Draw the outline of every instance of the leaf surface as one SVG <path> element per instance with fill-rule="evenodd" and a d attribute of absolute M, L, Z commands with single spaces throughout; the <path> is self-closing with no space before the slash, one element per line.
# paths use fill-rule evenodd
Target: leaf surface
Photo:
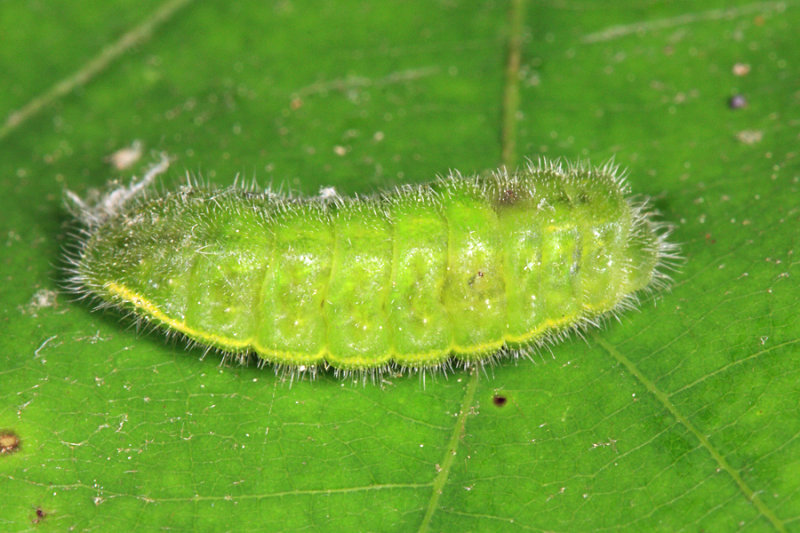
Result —
<path fill-rule="evenodd" d="M 0 99 L 0 240 L 3 281 L 0 292 L 0 429 L 21 439 L 17 452 L 0 455 L 0 530 L 124 529 L 377 531 L 800 530 L 800 322 L 797 318 L 800 203 L 798 2 L 435 2 L 247 3 L 119 0 L 87 3 L 5 2 L 0 20 L 0 72 L 7 73 Z M 666 220 L 674 221 L 686 260 L 669 292 L 643 298 L 641 309 L 526 360 L 503 362 L 483 373 L 454 372 L 445 377 L 387 376 L 379 384 L 343 382 L 331 376 L 289 384 L 267 368 L 220 363 L 219 355 L 164 340 L 160 333 L 138 332 L 114 313 L 95 313 L 60 290 L 62 246 L 70 242 L 71 219 L 61 203 L 65 187 L 82 195 L 109 180 L 139 175 L 163 152 L 174 158 L 167 183 L 179 183 L 185 170 L 221 185 L 239 178 L 306 195 L 332 185 L 341 194 L 368 193 L 403 183 L 426 181 L 453 168 L 471 174 L 540 155 L 601 162 L 611 157 L 628 169 L 633 192 L 650 195 Z M 116 169 L 110 155 L 139 141 L 142 155 L 131 167 Z"/>

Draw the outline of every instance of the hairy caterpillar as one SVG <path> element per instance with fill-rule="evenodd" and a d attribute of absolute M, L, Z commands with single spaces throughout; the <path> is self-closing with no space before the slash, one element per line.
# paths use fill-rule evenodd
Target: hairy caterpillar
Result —
<path fill-rule="evenodd" d="M 646 200 L 633 201 L 615 166 L 594 167 L 542 160 L 512 174 L 502 169 L 482 178 L 451 175 L 423 185 L 405 185 L 376 196 L 344 199 L 332 194 L 314 198 L 296 198 L 234 186 L 226 189 L 190 184 L 162 194 L 145 192 L 145 182 L 113 191 L 92 205 L 72 195 L 86 228 L 77 250 L 70 256 L 72 287 L 81 294 L 98 297 L 102 304 L 120 307 L 202 344 L 237 356 L 252 352 L 276 367 L 305 373 L 332 366 L 338 372 L 370 372 L 393 368 L 423 369 L 484 363 L 504 354 L 521 354 L 572 329 L 598 324 L 599 318 L 633 306 L 640 291 L 659 287 L 669 280 L 664 271 L 676 257 L 677 247 L 667 241 L 669 226 L 654 220 Z"/>

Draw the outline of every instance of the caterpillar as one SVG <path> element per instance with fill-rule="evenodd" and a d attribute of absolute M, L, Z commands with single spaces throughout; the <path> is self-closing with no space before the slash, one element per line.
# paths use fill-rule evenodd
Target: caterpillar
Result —
<path fill-rule="evenodd" d="M 379 373 L 386 370 L 422 370 L 481 365 L 506 355 L 521 356 L 576 329 L 599 325 L 604 318 L 635 306 L 639 294 L 666 286 L 679 249 L 667 239 L 673 227 L 657 220 L 646 199 L 633 199 L 619 168 L 610 163 L 600 167 L 540 159 L 513 173 L 501 168 L 487 175 L 466 177 L 454 173 L 425 184 L 401 186 L 373 196 L 344 198 L 334 194 L 300 198 L 241 186 L 222 188 L 190 182 L 171 191 L 154 192 L 146 185 L 169 164 L 164 161 L 139 183 L 113 190 L 93 203 L 68 193 L 84 226 L 77 247 L 69 254 L 70 288 L 80 295 L 98 298 L 101 307 L 114 306 L 197 343 L 243 359 L 250 352 L 279 369 L 302 373 L 331 368 L 337 373 Z"/>

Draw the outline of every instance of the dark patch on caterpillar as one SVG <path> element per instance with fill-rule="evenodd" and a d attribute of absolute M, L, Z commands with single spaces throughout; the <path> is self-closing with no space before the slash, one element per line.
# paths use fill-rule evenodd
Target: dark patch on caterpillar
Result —
<path fill-rule="evenodd" d="M 502 191 L 502 193 L 498 201 L 499 205 L 512 205 L 517 201 L 518 197 L 517 191 L 509 188 Z"/>
<path fill-rule="evenodd" d="M 504 357 L 528 356 L 539 347 L 636 305 L 639 294 L 665 287 L 679 250 L 667 240 L 672 227 L 657 220 L 646 199 L 632 200 L 627 185 L 614 164 L 599 167 L 542 160 L 511 173 L 501 169 L 489 175 L 467 177 L 453 174 L 424 185 L 407 185 L 370 197 L 343 198 L 329 192 L 319 197 L 301 198 L 237 186 L 222 189 L 192 182 L 172 191 L 152 192 L 147 185 L 168 166 L 163 162 L 140 181 L 87 200 L 67 194 L 86 230 L 70 256 L 70 288 L 81 296 L 96 298 L 102 307 L 118 307 L 131 313 L 136 320 L 148 322 L 243 361 L 249 352 L 295 377 L 330 368 L 338 375 L 376 376 L 385 371 L 435 370 L 486 365 Z"/>
<path fill-rule="evenodd" d="M 474 285 L 476 279 L 482 278 L 484 277 L 484 273 L 482 271 L 478 271 L 475 275 L 470 278 L 468 282 L 470 286 Z"/>

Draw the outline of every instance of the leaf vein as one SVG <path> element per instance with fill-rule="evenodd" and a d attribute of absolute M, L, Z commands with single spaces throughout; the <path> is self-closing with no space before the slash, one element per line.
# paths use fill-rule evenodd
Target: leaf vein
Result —
<path fill-rule="evenodd" d="M 786 532 L 785 525 L 777 516 L 759 497 L 747 484 L 736 469 L 732 467 L 725 457 L 695 425 L 673 404 L 668 394 L 658 388 L 653 381 L 646 377 L 636 365 L 606 340 L 598 337 L 597 342 L 632 374 L 637 380 L 641 382 L 654 397 L 695 437 L 712 457 L 720 469 L 730 476 L 747 499 L 754 504 L 759 513 L 767 519 L 777 531 Z"/>

